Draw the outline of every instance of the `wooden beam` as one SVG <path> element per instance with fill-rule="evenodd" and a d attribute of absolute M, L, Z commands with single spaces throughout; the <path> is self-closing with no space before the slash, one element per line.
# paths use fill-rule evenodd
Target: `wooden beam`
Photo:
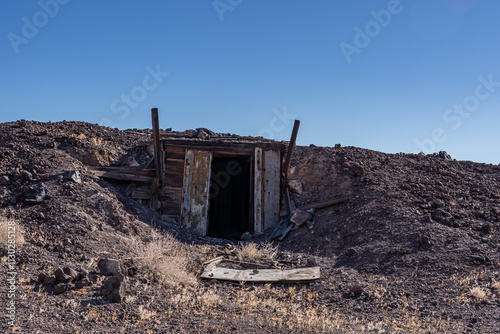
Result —
<path fill-rule="evenodd" d="M 339 197 L 309 204 L 298 207 L 298 209 L 303 210 L 316 209 L 320 209 L 339 204 L 346 202 L 353 197 L 351 196 L 341 196 L 343 197 Z M 280 217 L 285 217 L 289 214 L 285 210 L 280 212 Z"/>
<path fill-rule="evenodd" d="M 286 283 L 305 282 L 318 280 L 321 278 L 320 267 L 301 268 L 284 270 L 278 269 L 258 269 L 238 270 L 216 267 L 212 265 L 208 265 L 205 269 L 200 278 L 242 282 L 275 283 Z"/>
<path fill-rule="evenodd" d="M 102 171 L 94 170 L 93 172 L 99 176 L 99 177 L 116 180 L 119 180 L 135 182 L 151 182 L 154 178 L 149 176 L 139 175 L 126 173 L 114 172 Z"/>
<path fill-rule="evenodd" d="M 91 170 L 99 173 L 100 172 L 102 173 L 111 172 L 137 175 L 154 177 L 155 175 L 155 171 L 153 170 L 144 169 L 133 167 L 86 167 Z"/>
<path fill-rule="evenodd" d="M 283 167 L 282 171 L 283 175 L 281 190 L 282 195 L 283 194 L 286 186 L 288 174 L 288 170 L 291 162 L 291 160 L 296 143 L 296 140 L 300 124 L 300 120 L 295 120 L 293 129 L 290 141 L 288 146 L 286 158 Z"/>
<path fill-rule="evenodd" d="M 163 149 L 161 145 L 160 136 L 159 121 L 158 108 L 151 108 L 152 118 L 153 140 L 154 147 L 155 157 L 155 164 L 156 176 L 159 180 L 159 188 L 163 187 L 164 181 L 164 168 L 163 153 Z"/>
<path fill-rule="evenodd" d="M 158 200 L 159 186 L 160 182 L 159 178 L 154 178 L 151 184 L 150 201 L 150 208 L 155 211 L 158 209 Z"/>

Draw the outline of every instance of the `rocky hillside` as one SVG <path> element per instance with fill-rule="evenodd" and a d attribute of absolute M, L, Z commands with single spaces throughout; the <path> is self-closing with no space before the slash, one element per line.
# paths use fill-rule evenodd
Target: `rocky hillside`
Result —
<path fill-rule="evenodd" d="M 263 332 L 336 332 L 389 333 L 459 332 L 498 333 L 500 318 L 500 166 L 452 160 L 445 152 L 432 155 L 388 154 L 351 147 L 296 147 L 289 176 L 295 182 L 296 190 L 292 197 L 297 206 L 351 194 L 349 202 L 315 211 L 312 223 L 293 230 L 279 245 L 280 257 L 300 266 L 320 265 L 323 281 L 304 285 L 241 285 L 199 280 L 203 262 L 223 252 L 228 241 L 201 237 L 160 216 L 124 195 L 125 183 L 101 181 L 87 166 L 125 166 L 132 156 L 139 164 L 147 164 L 151 155 L 136 144 L 150 138 L 150 130 L 121 131 L 80 122 L 47 123 L 19 121 L 0 125 L 0 203 L 2 227 L 15 220 L 20 232 L 15 265 L 9 261 L 7 244 L 1 244 L 1 277 L 9 277 L 15 268 L 15 285 L 4 281 L 5 290 L 15 286 L 15 299 L 3 292 L 0 299 L 3 306 L 15 300 L 16 323 L 1 322 L 0 326 L 24 332 L 103 333 L 111 331 L 132 332 Z M 121 280 L 115 282 L 103 272 L 113 272 L 112 263 L 102 262 L 107 258 L 119 259 Z M 248 241 L 261 242 L 266 235 Z"/>

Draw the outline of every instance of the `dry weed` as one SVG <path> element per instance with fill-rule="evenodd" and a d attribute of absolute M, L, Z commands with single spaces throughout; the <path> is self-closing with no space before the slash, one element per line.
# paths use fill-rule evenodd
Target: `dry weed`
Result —
<path fill-rule="evenodd" d="M 137 237 L 130 238 L 130 248 L 134 258 L 134 262 L 138 265 L 140 269 L 149 273 L 163 284 L 171 286 L 186 285 L 195 285 L 197 281 L 195 277 L 187 271 L 188 259 L 186 253 L 181 244 L 168 234 L 163 234 L 153 231 L 150 240 L 144 241 Z"/>
<path fill-rule="evenodd" d="M 19 222 L 9 219 L 4 218 L 6 217 L 0 217 L 0 253 L 4 252 L 7 253 L 9 248 L 9 244 L 14 245 L 15 249 L 21 248 L 25 241 L 24 239 L 23 232 L 19 223 Z"/>
<path fill-rule="evenodd" d="M 470 290 L 470 294 L 477 299 L 481 300 L 486 298 L 486 291 L 479 287 L 475 287 L 471 289 Z"/>
<path fill-rule="evenodd" d="M 138 308 L 137 312 L 137 316 L 139 319 L 144 321 L 149 320 L 155 316 L 157 312 L 148 310 L 142 305 L 141 304 Z"/>
<path fill-rule="evenodd" d="M 259 245 L 253 243 L 248 243 L 244 244 L 239 244 L 235 251 L 238 259 L 241 261 L 256 262 L 269 262 L 273 261 L 276 257 L 278 253 L 277 246 L 273 247 L 271 243 L 263 243 Z"/>

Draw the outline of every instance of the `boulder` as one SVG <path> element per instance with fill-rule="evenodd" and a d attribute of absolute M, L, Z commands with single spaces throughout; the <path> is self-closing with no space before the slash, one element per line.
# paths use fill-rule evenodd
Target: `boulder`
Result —
<path fill-rule="evenodd" d="M 55 276 L 51 275 L 49 276 L 44 277 L 44 279 L 43 284 L 46 285 L 55 285 L 57 282 L 57 280 Z"/>
<path fill-rule="evenodd" d="M 47 189 L 44 183 L 40 182 L 39 184 L 27 186 L 24 190 L 24 195 L 25 199 L 24 201 L 26 204 L 33 205 L 42 203 L 46 198 L 47 196 Z"/>
<path fill-rule="evenodd" d="M 69 267 L 63 267 L 62 269 L 64 273 L 64 274 L 68 275 L 74 280 L 75 280 L 79 277 L 79 273 L 75 270 Z"/>
<path fill-rule="evenodd" d="M 76 283 L 75 284 L 75 288 L 78 289 L 82 289 L 83 287 L 91 285 L 90 279 L 86 278 L 85 278 L 80 281 Z"/>
<path fill-rule="evenodd" d="M 117 277 L 108 277 L 104 282 L 100 290 L 100 294 L 109 301 L 115 303 L 119 303 L 125 300 L 125 294 L 126 284 L 125 279 L 120 279 Z"/>
<path fill-rule="evenodd" d="M 38 276 L 38 282 L 44 282 L 45 278 L 48 276 L 47 273 L 43 272 L 40 272 Z"/>
<path fill-rule="evenodd" d="M 67 283 L 71 281 L 72 281 L 73 277 L 67 274 L 63 271 L 63 268 L 58 268 L 54 273 L 58 283 Z"/>
<path fill-rule="evenodd" d="M 107 259 L 103 259 L 99 260 L 98 264 L 98 268 L 99 268 L 101 274 L 107 276 L 115 276 L 122 275 L 123 273 L 122 267 L 120 261 L 114 259 L 106 258 Z"/>
<path fill-rule="evenodd" d="M 54 294 L 61 294 L 67 292 L 69 289 L 70 291 L 70 285 L 66 283 L 61 283 L 63 284 L 59 284 L 55 286 L 54 287 L 54 291 L 53 289 Z"/>

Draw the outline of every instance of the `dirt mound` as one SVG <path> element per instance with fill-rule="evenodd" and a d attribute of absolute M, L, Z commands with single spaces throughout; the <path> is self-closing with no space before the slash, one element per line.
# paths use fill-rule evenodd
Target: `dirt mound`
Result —
<path fill-rule="evenodd" d="M 394 267 L 424 268 L 451 273 L 459 267 L 481 265 L 493 266 L 499 263 L 500 231 L 500 166 L 453 160 L 443 152 L 434 156 L 406 154 L 388 154 L 355 148 L 312 148 L 298 147 L 292 161 L 291 177 L 302 182 L 304 193 L 294 197 L 299 205 L 341 195 L 352 194 L 353 198 L 348 205 L 318 211 L 313 229 L 299 229 L 287 239 L 285 244 L 321 255 L 333 255 L 338 258 L 337 266 L 348 265 L 366 272 L 392 271 Z"/>
<path fill-rule="evenodd" d="M 146 275 L 145 269 L 134 262 L 133 250 L 142 249 L 141 240 L 151 241 L 153 228 L 169 231 L 183 247 L 172 246 L 172 255 L 189 254 L 184 275 L 169 273 L 168 278 L 199 274 L 203 261 L 218 255 L 227 241 L 200 237 L 125 196 L 126 183 L 104 181 L 93 174 L 87 166 L 123 166 L 133 157 L 142 166 L 152 158 L 138 143 L 150 139 L 150 130 L 118 130 L 80 122 L 47 123 L 19 121 L 0 125 L 0 205 L 4 216 L 18 221 L 24 231 L 24 244 L 17 254 L 16 326 L 24 331 L 83 332 L 107 332 L 118 328 L 127 332 L 163 331 L 178 332 L 365 332 L 457 332 L 466 330 L 481 333 L 498 332 L 500 301 L 500 189 L 500 167 L 454 160 L 443 152 L 434 155 L 388 154 L 356 148 L 296 147 L 289 176 L 303 192 L 292 196 L 298 206 L 344 195 L 352 195 L 350 202 L 315 211 L 312 225 L 293 230 L 279 246 L 281 257 L 302 265 L 319 264 L 322 271 L 322 283 L 299 286 L 249 286 L 209 282 L 198 282 L 164 286 L 158 277 Z M 105 258 L 120 258 L 127 281 L 124 302 L 119 304 L 110 303 L 99 294 L 105 278 L 99 275 L 97 261 Z M 62 267 L 81 268 L 80 272 L 88 272 L 89 286 L 79 290 L 67 283 L 63 294 L 55 294 L 53 288 L 36 281 L 40 272 L 51 273 Z M 0 271 L 5 278 L 10 270 L 4 251 Z M 156 263 L 173 272 L 168 262 L 177 262 L 171 257 Z M 150 261 L 162 251 L 150 246 Z M 4 293 L 0 298 L 3 306 L 11 300 Z M 168 245 L 175 243 L 168 237 Z"/>

